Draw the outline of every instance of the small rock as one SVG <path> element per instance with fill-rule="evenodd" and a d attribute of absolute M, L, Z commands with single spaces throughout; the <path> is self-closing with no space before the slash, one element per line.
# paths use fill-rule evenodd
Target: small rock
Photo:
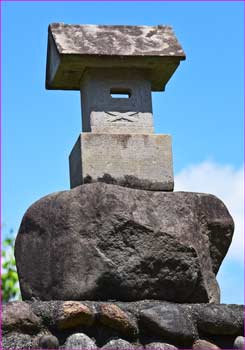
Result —
<path fill-rule="evenodd" d="M 209 304 L 205 305 L 197 305 L 193 307 L 196 313 L 197 326 L 204 334 L 208 334 L 216 336 L 219 335 L 238 335 L 242 332 L 244 325 L 244 310 L 243 305 L 235 305 L 213 304 Z"/>
<path fill-rule="evenodd" d="M 67 301 L 63 303 L 63 309 L 60 316 L 58 316 L 57 321 L 57 328 L 61 330 L 79 327 L 79 326 L 83 325 L 86 326 L 90 326 L 93 324 L 94 320 L 94 315 L 92 311 L 91 311 L 89 307 L 77 301 Z"/>
<path fill-rule="evenodd" d="M 69 349 L 69 350 L 73 349 L 80 350 L 78 349 L 85 350 L 97 350 L 97 348 L 94 342 L 86 335 L 82 333 L 75 333 L 68 337 L 65 343 L 63 348 L 65 349 Z"/>
<path fill-rule="evenodd" d="M 41 319 L 35 315 L 32 311 L 30 306 L 26 303 L 21 301 L 14 301 L 3 305 L 2 318 L 2 329 L 9 331 L 20 331 L 27 334 L 36 334 L 41 328 Z"/>
<path fill-rule="evenodd" d="M 133 345 L 126 341 L 122 339 L 114 339 L 110 341 L 105 345 L 100 349 L 102 350 L 133 350 L 135 349 Z"/>
<path fill-rule="evenodd" d="M 135 321 L 129 317 L 129 315 L 124 312 L 121 308 L 114 304 L 102 304 L 100 310 L 100 316 L 99 320 L 101 324 L 102 324 L 118 331 L 125 335 L 130 336 L 134 336 L 138 334 L 138 329 Z"/>
<path fill-rule="evenodd" d="M 32 338 L 30 335 L 18 333 L 10 333 L 6 335 L 3 335 L 1 346 L 1 349 L 9 350 L 14 349 L 12 350 L 21 349 L 25 349 L 25 350 L 29 349 L 33 349 L 33 345 Z"/>
<path fill-rule="evenodd" d="M 55 336 L 51 335 L 44 335 L 39 338 L 39 342 L 38 346 L 42 348 L 43 349 L 58 349 L 59 347 L 59 342 L 57 338 Z"/>
<path fill-rule="evenodd" d="M 177 350 L 179 349 L 174 346 L 167 343 L 154 342 L 156 343 L 151 343 L 146 345 L 145 348 L 145 350 Z"/>
<path fill-rule="evenodd" d="M 233 345 L 234 349 L 244 350 L 245 349 L 244 338 L 243 336 L 238 336 L 235 340 Z"/>
<path fill-rule="evenodd" d="M 195 341 L 192 347 L 193 350 L 220 350 L 220 348 L 214 344 L 209 342 L 208 341 L 199 339 Z"/>
<path fill-rule="evenodd" d="M 62 309 L 63 302 L 61 301 L 54 300 L 50 301 L 46 301 L 34 300 L 30 305 L 33 312 L 33 313 L 41 319 L 43 324 L 48 328 L 51 327 L 51 328 L 55 328 L 57 315 L 59 310 Z"/>
<path fill-rule="evenodd" d="M 149 330 L 154 334 L 158 335 L 170 342 L 173 341 L 181 344 L 184 346 L 190 346 L 197 337 L 197 331 L 194 324 L 190 314 L 187 309 L 177 304 L 166 303 L 162 303 L 159 305 L 154 307 L 141 310 L 139 315 L 141 324 L 145 328 Z"/>

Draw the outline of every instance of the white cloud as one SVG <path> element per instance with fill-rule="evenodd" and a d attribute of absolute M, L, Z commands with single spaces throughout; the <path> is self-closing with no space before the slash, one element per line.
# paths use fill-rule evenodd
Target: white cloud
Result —
<path fill-rule="evenodd" d="M 233 218 L 235 223 L 235 231 L 231 245 L 226 258 L 232 259 L 237 261 L 243 263 L 244 259 L 244 241 L 243 224 L 244 202 L 243 195 L 244 191 L 243 174 L 243 168 L 237 169 L 229 165 L 222 165 L 210 161 L 206 161 L 201 163 L 188 166 L 178 173 L 175 177 L 175 191 L 188 191 L 210 193 L 215 195 L 224 202 Z"/>

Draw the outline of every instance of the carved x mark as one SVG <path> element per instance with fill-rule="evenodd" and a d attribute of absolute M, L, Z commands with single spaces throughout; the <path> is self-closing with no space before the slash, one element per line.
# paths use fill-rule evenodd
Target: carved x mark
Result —
<path fill-rule="evenodd" d="M 107 118 L 106 118 L 108 122 L 114 122 L 121 121 L 136 122 L 138 119 L 138 112 L 122 112 L 124 113 L 118 112 L 105 112 L 107 116 Z"/>

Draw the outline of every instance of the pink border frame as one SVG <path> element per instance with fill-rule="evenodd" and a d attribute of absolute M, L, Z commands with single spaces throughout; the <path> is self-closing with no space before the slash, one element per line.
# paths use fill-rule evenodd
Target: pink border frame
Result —
<path fill-rule="evenodd" d="M 244 38 L 245 36 L 245 0 L 70 0 L 72 1 L 66 0 L 0 0 L 0 224 L 2 223 L 2 3 L 5 2 L 213 2 L 217 3 L 228 2 L 240 2 L 244 3 L 243 16 L 244 14 Z M 1 293 L 0 300 L 1 313 L 0 318 L 0 350 L 5 350 L 1 347 L 2 341 L 2 295 Z M 244 88 L 245 86 L 245 59 L 244 61 Z M 2 228 L 0 225 L 0 239 L 2 238 Z M 244 98 L 243 112 L 245 113 L 245 100 Z M 0 257 L 1 265 L 2 267 L 2 254 Z M 20 350 L 17 348 L 13 348 L 10 350 Z M 244 172 L 244 185 L 245 183 L 245 170 Z M 244 221 L 244 233 L 245 231 L 245 219 Z M 244 241 L 244 253 L 245 251 L 245 239 Z M 244 257 L 244 267 L 245 265 L 245 255 Z M 245 268 L 244 270 L 244 280 L 245 278 Z M 244 317 L 245 315 L 245 306 L 244 308 Z M 244 326 L 244 335 L 245 333 L 245 324 Z M 244 199 L 245 197 L 245 189 L 244 191 Z M 0 251 L 2 251 L 2 247 L 1 245 Z M 191 350 L 189 349 L 181 349 L 184 350 Z M 232 349 L 224 349 L 227 350 L 234 350 Z M 245 215 L 245 208 L 244 210 L 244 217 Z M 75 348 L 70 350 L 76 350 Z M 244 133 L 245 135 L 245 128 Z M 1 279 L 0 284 L 1 286 Z M 244 158 L 245 161 L 245 155 Z"/>

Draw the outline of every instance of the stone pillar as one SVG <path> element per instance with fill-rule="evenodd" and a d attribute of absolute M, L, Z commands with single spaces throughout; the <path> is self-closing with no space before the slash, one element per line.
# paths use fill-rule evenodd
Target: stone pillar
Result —
<path fill-rule="evenodd" d="M 81 84 L 81 95 L 82 117 L 83 132 L 104 133 L 153 133 L 153 123 L 151 93 L 151 86 L 150 82 L 147 78 L 147 72 L 137 72 L 137 70 L 115 68 L 113 69 L 107 68 L 105 69 L 87 69 L 83 76 Z"/>

